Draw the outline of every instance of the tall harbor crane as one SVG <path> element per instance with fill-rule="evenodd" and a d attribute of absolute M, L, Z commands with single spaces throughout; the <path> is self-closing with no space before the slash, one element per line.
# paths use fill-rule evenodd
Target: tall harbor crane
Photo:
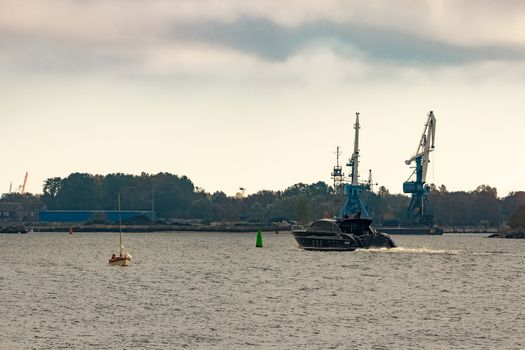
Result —
<path fill-rule="evenodd" d="M 360 127 L 359 120 L 359 113 L 356 113 L 356 122 L 354 126 L 355 131 L 354 146 L 354 150 L 352 155 L 347 164 L 351 169 L 350 180 L 351 182 L 344 185 L 344 192 L 347 196 L 346 203 L 342 208 L 340 214 L 341 217 L 350 216 L 358 214 L 362 217 L 367 218 L 369 217 L 369 213 L 361 199 L 361 193 L 366 190 L 370 190 L 371 183 L 360 183 L 358 170 L 359 160 L 359 131 Z"/>
<path fill-rule="evenodd" d="M 409 166 L 415 161 L 415 169 L 407 181 L 403 183 L 403 192 L 412 194 L 410 205 L 407 210 L 408 224 L 419 224 L 432 226 L 433 222 L 433 213 L 428 198 L 430 188 L 426 181 L 427 172 L 430 152 L 434 150 L 435 131 L 436 125 L 436 119 L 432 111 L 430 111 L 415 155 L 404 162 Z M 410 181 L 413 177 L 415 173 L 415 180 Z"/>

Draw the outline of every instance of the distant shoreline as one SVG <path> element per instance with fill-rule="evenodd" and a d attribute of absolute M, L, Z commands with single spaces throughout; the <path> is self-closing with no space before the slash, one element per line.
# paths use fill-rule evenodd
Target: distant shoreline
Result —
<path fill-rule="evenodd" d="M 225 223 L 217 224 L 146 224 L 136 225 L 122 224 L 122 232 L 171 232 L 175 231 L 198 232 L 256 232 L 261 228 L 263 232 L 286 233 L 291 232 L 291 224 L 267 224 Z M 16 233 L 39 232 L 69 232 L 70 228 L 74 232 L 119 232 L 119 224 L 92 224 L 54 223 L 15 222 L 8 223 L 0 223 L 0 233 Z M 494 234 L 500 231 L 497 227 L 442 227 L 444 234 L 463 234 L 474 233 L 483 234 Z M 383 227 L 375 227 L 377 230 L 381 231 Z M 391 227 L 384 227 L 386 229 Z"/>
<path fill-rule="evenodd" d="M 261 228 L 263 232 L 271 232 L 278 233 L 291 231 L 291 225 L 200 225 L 154 224 L 149 225 L 122 225 L 122 232 L 170 232 L 177 231 L 200 232 L 256 232 Z M 42 232 L 63 232 L 68 233 L 70 229 L 74 232 L 119 232 L 119 225 L 109 224 L 76 225 L 74 224 L 28 224 L 22 225 L 7 225 L 3 227 L 0 226 L 0 233 L 13 233 Z"/>

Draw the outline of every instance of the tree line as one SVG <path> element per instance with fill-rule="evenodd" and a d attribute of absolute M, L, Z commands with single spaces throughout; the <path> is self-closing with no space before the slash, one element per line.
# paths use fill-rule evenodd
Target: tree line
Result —
<path fill-rule="evenodd" d="M 84 173 L 73 173 L 65 178 L 56 177 L 45 180 L 42 195 L 20 194 L 8 194 L 3 196 L 1 201 L 22 201 L 32 208 L 55 210 L 117 210 L 117 197 L 120 193 L 122 210 L 156 210 L 158 218 L 199 219 L 205 221 L 245 221 L 260 222 L 293 221 L 303 223 L 320 218 L 336 216 L 345 199 L 344 195 L 335 193 L 333 188 L 322 181 L 311 184 L 298 183 L 280 191 L 263 190 L 245 197 L 231 197 L 220 191 L 209 193 L 193 184 L 188 177 L 164 173 L 133 175 L 120 173 L 105 175 L 95 175 Z M 498 197 L 496 188 L 485 185 L 478 186 L 474 191 L 448 191 L 444 185 L 439 186 L 431 185 L 429 199 L 434 211 L 434 221 L 436 225 L 453 226 L 499 226 L 507 221 L 514 215 L 514 221 L 519 220 L 518 208 L 525 204 L 525 192 L 513 192 L 502 198 Z M 377 192 L 365 192 L 362 197 L 377 225 L 394 226 L 404 223 L 410 197 L 400 194 L 392 194 L 382 185 Z"/>

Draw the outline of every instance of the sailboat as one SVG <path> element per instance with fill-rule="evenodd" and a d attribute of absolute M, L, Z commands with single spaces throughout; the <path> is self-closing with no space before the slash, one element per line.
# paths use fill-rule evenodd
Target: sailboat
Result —
<path fill-rule="evenodd" d="M 123 244 L 122 237 L 121 211 L 120 200 L 120 194 L 118 194 L 118 199 L 119 221 L 119 225 L 120 247 L 120 252 L 118 257 L 114 253 L 112 256 L 109 260 L 109 265 L 114 266 L 130 266 L 132 261 L 132 256 L 128 253 L 127 252 Z"/>

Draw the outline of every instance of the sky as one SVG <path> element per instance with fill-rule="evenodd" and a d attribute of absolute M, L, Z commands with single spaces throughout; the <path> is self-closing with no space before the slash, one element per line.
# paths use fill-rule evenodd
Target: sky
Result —
<path fill-rule="evenodd" d="M 436 141 L 426 182 L 445 185 L 449 190 L 473 190 L 483 183 L 497 188 L 500 196 L 525 188 L 525 166 L 523 159 L 525 120 L 525 2 L 520 0 L 373 0 L 363 1 L 309 0 L 255 1 L 203 0 L 145 1 L 131 0 L 0 0 L 0 150 L 1 154 L 0 193 L 16 189 L 29 171 L 27 191 L 40 194 L 45 178 L 67 176 L 73 172 L 104 174 L 119 172 L 135 174 L 165 172 L 188 176 L 197 186 L 209 192 L 222 191 L 231 196 L 243 186 L 249 194 L 262 190 L 281 190 L 296 183 L 331 182 L 330 173 L 335 162 L 335 147 L 342 147 L 344 162 L 352 155 L 355 113 L 360 111 L 360 175 L 364 181 L 372 168 L 374 181 L 396 194 L 413 171 L 403 162 L 415 153 L 427 116 L 432 109 L 436 117 Z"/>

